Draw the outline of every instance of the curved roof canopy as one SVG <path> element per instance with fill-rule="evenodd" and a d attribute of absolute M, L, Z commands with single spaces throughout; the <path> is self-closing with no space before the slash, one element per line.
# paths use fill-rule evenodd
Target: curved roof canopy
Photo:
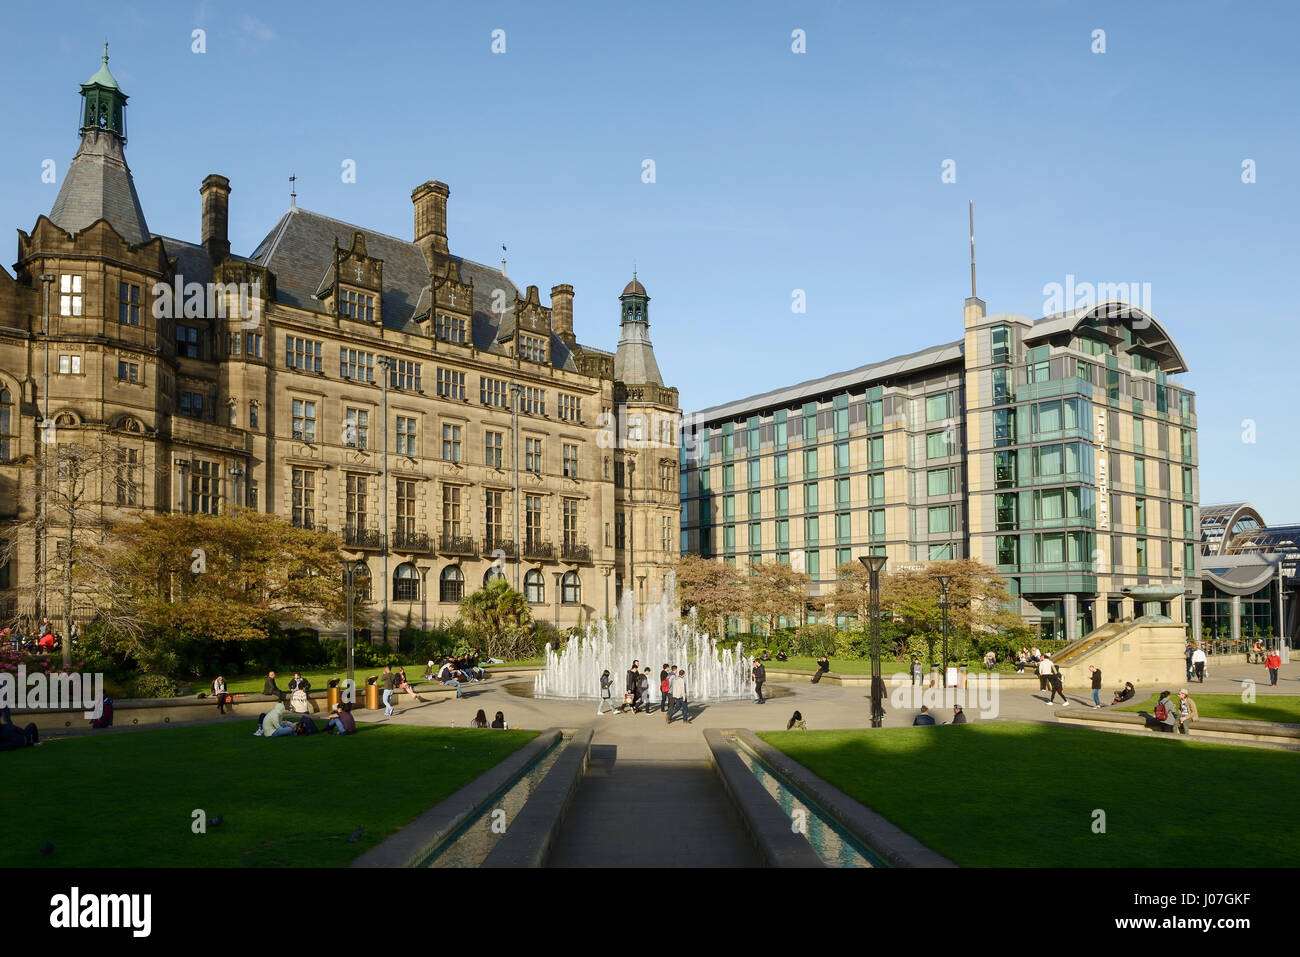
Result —
<path fill-rule="evenodd" d="M 1099 303 L 1045 317 L 1036 321 L 1024 336 L 1026 342 L 1058 335 L 1086 331 L 1089 336 L 1114 342 L 1127 352 L 1143 355 L 1155 361 L 1161 371 L 1169 374 L 1186 372 L 1188 368 L 1185 358 L 1159 322 L 1144 309 L 1116 299 L 1109 299 Z"/>

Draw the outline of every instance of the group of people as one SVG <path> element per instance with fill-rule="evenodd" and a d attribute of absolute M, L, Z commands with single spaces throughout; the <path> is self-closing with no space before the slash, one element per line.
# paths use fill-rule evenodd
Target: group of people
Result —
<path fill-rule="evenodd" d="M 1022 673 L 1031 666 L 1037 668 L 1045 656 L 1045 653 L 1035 646 L 1030 648 L 1022 647 L 1017 654 L 1016 659 L 1016 667 L 1017 673 Z"/>
<path fill-rule="evenodd" d="M 463 697 L 461 685 L 486 680 L 487 672 L 481 667 L 477 650 L 466 656 L 446 658 L 434 676 L 434 663 L 431 659 L 426 666 L 426 680 L 436 680 L 441 684 L 455 687 L 457 699 Z"/>
<path fill-rule="evenodd" d="M 622 704 L 616 708 L 612 703 L 614 681 L 608 670 L 603 671 L 600 680 L 600 693 L 597 714 L 609 713 L 613 714 L 636 713 L 651 713 L 653 706 L 651 695 L 652 672 L 650 667 L 641 668 L 639 660 L 634 660 L 625 675 L 625 687 Z M 685 668 L 664 663 L 659 676 L 660 710 L 666 715 L 666 723 L 671 724 L 674 715 L 680 710 L 684 723 L 690 723 Z"/>
<path fill-rule="evenodd" d="M 922 705 L 920 711 L 913 720 L 913 726 L 935 726 L 937 723 L 933 714 L 926 705 Z M 955 705 L 952 719 L 945 724 L 968 724 L 966 715 L 961 705 Z"/>
<path fill-rule="evenodd" d="M 505 720 L 502 711 L 497 711 L 494 718 L 490 724 L 483 709 L 479 709 L 476 715 L 470 723 L 470 728 L 479 728 L 508 729 L 509 727 Z"/>
<path fill-rule="evenodd" d="M 1153 716 L 1157 722 L 1172 731 L 1176 728 L 1179 734 L 1188 734 L 1191 723 L 1199 717 L 1198 709 L 1188 690 L 1184 688 L 1179 690 L 1177 700 L 1171 698 L 1171 692 L 1167 690 L 1161 692 L 1153 711 Z"/>
<path fill-rule="evenodd" d="M 1204 647 L 1188 640 L 1185 648 L 1186 676 L 1189 681 L 1195 678 L 1203 684 L 1207 671 L 1208 659 Z"/>
<path fill-rule="evenodd" d="M 304 713 L 296 715 L 293 719 L 286 718 L 286 704 L 282 701 L 278 701 L 269 712 L 259 715 L 254 735 L 264 737 L 300 736 L 317 733 L 321 730 L 310 716 Z M 339 735 L 349 735 L 356 732 L 356 724 L 351 712 L 351 705 L 339 703 L 334 706 L 327 722 L 326 732 Z"/>
<path fill-rule="evenodd" d="M 0 641 L 8 643 L 13 651 L 23 653 L 54 653 L 62 650 L 62 635 L 54 630 L 54 626 L 47 617 L 42 617 L 34 631 L 29 631 L 21 620 L 13 626 L 0 630 Z M 75 647 L 79 635 L 78 627 L 75 622 L 71 626 L 70 636 Z"/>

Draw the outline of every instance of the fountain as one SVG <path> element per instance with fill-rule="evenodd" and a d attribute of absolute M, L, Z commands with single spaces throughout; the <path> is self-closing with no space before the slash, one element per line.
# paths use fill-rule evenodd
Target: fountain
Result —
<path fill-rule="evenodd" d="M 648 607 L 643 617 L 636 619 L 631 589 L 624 592 L 613 621 L 600 620 L 587 626 L 584 632 L 573 636 L 559 653 L 547 644 L 545 669 L 535 677 L 534 697 L 597 699 L 600 693 L 600 675 L 607 669 L 612 678 L 611 699 L 620 704 L 632 660 L 639 660 L 641 669 L 650 668 L 651 702 L 660 701 L 659 673 L 664 663 L 685 668 L 688 701 L 739 699 L 752 695 L 752 659 L 742 654 L 742 648 L 721 648 L 708 633 L 699 631 L 694 610 L 686 621 L 681 620 L 673 573 L 669 573 L 658 601 Z"/>

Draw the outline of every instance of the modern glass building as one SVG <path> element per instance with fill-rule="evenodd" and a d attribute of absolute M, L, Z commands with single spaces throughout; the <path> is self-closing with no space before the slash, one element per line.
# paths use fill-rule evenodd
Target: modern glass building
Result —
<path fill-rule="evenodd" d="M 1015 315 L 987 316 L 981 299 L 965 303 L 963 339 L 697 412 L 682 451 L 682 550 L 745 567 L 764 561 L 787 562 L 809 573 L 814 594 L 830 592 L 839 566 L 870 553 L 887 555 L 891 568 L 973 556 L 1004 574 L 1025 615 L 1048 637 L 1074 638 L 1105 622 L 1135 615 L 1127 589 L 1149 583 L 1183 583 L 1186 600 L 1166 609 L 1177 621 L 1194 614 L 1199 595 L 1195 395 L 1169 379 L 1187 370 L 1182 356 L 1154 317 L 1124 303 L 1109 302 L 1035 320 Z"/>
<path fill-rule="evenodd" d="M 1300 605 L 1296 600 L 1298 586 L 1297 567 L 1300 562 L 1300 525 L 1268 526 L 1259 512 L 1247 502 L 1205 506 L 1201 511 L 1202 567 L 1200 620 L 1194 632 L 1223 650 L 1237 650 L 1259 638 L 1271 646 L 1275 639 L 1288 639 L 1300 626 Z"/>

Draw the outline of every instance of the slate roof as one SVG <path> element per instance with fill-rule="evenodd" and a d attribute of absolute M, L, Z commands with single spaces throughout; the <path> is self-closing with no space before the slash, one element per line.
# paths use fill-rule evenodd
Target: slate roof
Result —
<path fill-rule="evenodd" d="M 615 379 L 630 384 L 652 383 L 660 386 L 664 385 L 648 333 L 648 322 L 629 319 L 621 324 L 621 333 L 615 356 Z"/>
<path fill-rule="evenodd" d="M 70 233 L 79 232 L 103 218 L 129 243 L 135 246 L 151 238 L 124 153 L 122 141 L 115 133 L 97 130 L 86 130 L 82 135 L 78 150 L 69 166 L 49 216 L 52 222 Z"/>
<path fill-rule="evenodd" d="M 295 206 L 286 212 L 248 258 L 276 273 L 277 301 L 325 315 L 327 304 L 315 296 L 329 281 L 334 247 L 350 248 L 354 232 L 364 234 L 367 255 L 383 261 L 382 315 L 385 327 L 404 332 L 420 331 L 414 320 L 430 309 L 429 266 L 419 245 Z M 472 282 L 474 291 L 472 340 L 477 349 L 502 354 L 507 351 L 497 341 L 514 326 L 513 303 L 520 293 L 518 287 L 500 270 L 453 255 L 463 282 Z M 551 338 L 551 362 L 559 368 L 575 369 L 569 350 L 554 334 Z M 492 312 L 494 290 L 503 290 L 508 307 L 503 315 Z"/>

